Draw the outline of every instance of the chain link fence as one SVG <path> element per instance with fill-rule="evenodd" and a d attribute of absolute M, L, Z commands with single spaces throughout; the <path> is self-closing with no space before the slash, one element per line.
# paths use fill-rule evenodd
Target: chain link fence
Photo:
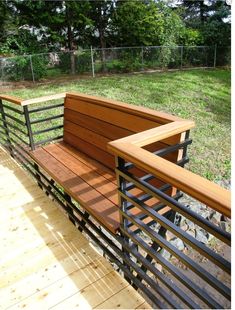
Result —
<path fill-rule="evenodd" d="M 13 57 L 6 58 L 4 57 L 0 58 L 0 83 L 12 81 L 38 81 L 44 79 L 51 79 L 71 75 L 90 75 L 94 77 L 97 74 L 137 72 L 139 71 L 160 70 L 225 66 L 230 66 L 231 62 L 231 51 L 230 47 L 203 46 L 176 46 L 172 47 L 166 46 L 150 46 L 146 47 L 121 47 L 101 49 L 87 49 L 75 51 L 65 52 L 46 53 Z"/>

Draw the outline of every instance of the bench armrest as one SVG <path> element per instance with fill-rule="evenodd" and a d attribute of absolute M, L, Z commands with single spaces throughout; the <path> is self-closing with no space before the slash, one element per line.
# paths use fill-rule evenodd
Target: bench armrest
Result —
<path fill-rule="evenodd" d="M 113 141 L 108 144 L 108 149 L 117 156 L 122 158 L 132 163 L 166 182 L 171 184 L 175 187 L 226 216 L 231 218 L 230 192 L 213 183 L 208 180 L 170 162 L 142 148 L 142 147 L 154 142 L 156 142 L 170 137 L 173 135 L 181 133 L 194 127 L 194 123 L 190 121 L 177 121 L 152 129 L 121 139 Z"/>

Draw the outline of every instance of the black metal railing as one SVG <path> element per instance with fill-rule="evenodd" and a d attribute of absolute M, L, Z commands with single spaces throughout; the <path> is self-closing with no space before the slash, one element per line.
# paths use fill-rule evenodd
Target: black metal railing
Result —
<path fill-rule="evenodd" d="M 210 221 L 191 209 L 190 206 L 180 202 L 183 192 L 176 191 L 175 195 L 169 195 L 168 190 L 174 187 L 167 182 L 158 188 L 149 182 L 157 177 L 149 174 L 139 178 L 129 171 L 133 164 L 125 163 L 124 158 L 117 158 L 117 166 L 116 171 L 119 181 L 119 194 L 121 221 L 121 231 L 123 235 L 124 247 L 136 266 L 132 273 L 145 284 L 144 292 L 154 291 L 163 303 L 164 307 L 183 308 L 187 307 L 194 308 L 226 308 L 230 306 L 231 294 L 230 283 L 231 263 L 220 254 L 216 253 L 216 249 L 205 244 L 174 223 L 175 215 L 182 215 L 189 223 L 193 222 L 198 228 L 208 232 L 212 236 L 214 244 L 219 244 L 224 247 L 231 247 L 231 235 Z M 166 235 L 169 231 L 173 237 L 173 240 L 181 240 L 186 251 L 178 249 L 173 243 L 166 239 Z M 158 211 L 168 206 L 170 210 L 162 216 Z M 158 202 L 150 207 L 147 202 L 154 198 Z M 135 189 L 143 193 L 138 197 L 131 192 Z M 227 285 L 220 280 L 221 272 L 226 279 Z M 165 150 L 159 150 L 158 155 L 165 154 Z M 174 150 L 176 146 L 168 146 L 168 150 Z M 167 260 L 161 253 L 167 254 Z M 183 158 L 187 157 L 184 149 Z M 200 264 L 205 260 L 208 264 Z M 187 146 L 189 142 L 181 144 Z M 136 215 L 137 208 L 140 215 Z"/>
<path fill-rule="evenodd" d="M 15 145 L 23 144 L 25 147 L 24 151 L 28 149 L 34 150 L 36 146 L 53 141 L 59 140 L 63 137 L 62 133 L 63 127 L 63 103 L 55 104 L 33 108 L 29 108 L 32 106 L 19 106 L 19 108 L 15 108 L 12 103 L 4 103 L 0 99 L 0 128 L 2 129 L 1 134 L 1 139 L 6 147 L 14 149 Z M 49 110 L 52 115 L 48 116 Z M 41 129 L 44 125 L 46 127 Z"/>

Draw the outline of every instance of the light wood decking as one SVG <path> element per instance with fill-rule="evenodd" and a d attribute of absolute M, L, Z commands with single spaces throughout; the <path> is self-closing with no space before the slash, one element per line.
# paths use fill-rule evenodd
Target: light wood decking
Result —
<path fill-rule="evenodd" d="M 54 202 L 49 199 L 38 187 L 27 173 L 4 151 L 0 147 L 0 270 L 0 309 L 30 309 L 34 310 L 57 309 L 90 309 L 94 308 L 101 309 L 133 309 L 137 308 L 150 309 L 150 307 L 144 300 L 110 265 L 69 221 Z"/>

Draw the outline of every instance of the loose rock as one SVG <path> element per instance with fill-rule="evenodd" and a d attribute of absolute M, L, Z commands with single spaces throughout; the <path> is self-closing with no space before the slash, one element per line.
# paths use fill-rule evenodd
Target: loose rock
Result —
<path fill-rule="evenodd" d="M 196 238 L 198 241 L 203 243 L 206 244 L 208 243 L 207 233 L 205 234 L 201 229 L 197 229 L 196 232 Z"/>
<path fill-rule="evenodd" d="M 172 239 L 171 244 L 177 248 L 178 250 L 183 251 L 185 246 L 182 240 L 178 238 L 177 238 L 173 240 Z"/>

